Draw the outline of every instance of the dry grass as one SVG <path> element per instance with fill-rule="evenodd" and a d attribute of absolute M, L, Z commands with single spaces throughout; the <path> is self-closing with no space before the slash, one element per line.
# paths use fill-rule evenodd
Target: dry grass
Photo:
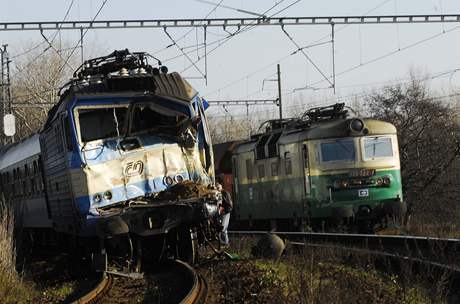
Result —
<path fill-rule="evenodd" d="M 240 303 L 303 303 L 308 304 L 331 303 L 373 303 L 388 304 L 398 303 L 402 304 L 421 303 L 447 303 L 446 292 L 449 288 L 447 274 L 438 274 L 429 270 L 414 270 L 413 264 L 403 263 L 398 271 L 392 272 L 392 262 L 369 254 L 352 252 L 336 248 L 288 247 L 286 253 L 278 263 L 252 258 L 248 249 L 257 241 L 252 238 L 232 239 L 230 252 L 236 253 L 244 259 L 237 262 L 221 261 L 212 267 L 207 269 L 205 273 L 207 279 L 212 285 L 211 289 L 216 291 L 209 300 L 210 304 L 239 302 Z"/>
<path fill-rule="evenodd" d="M 286 283 L 285 291 L 291 303 L 306 303 L 310 304 L 329 303 L 379 303 L 383 304 L 390 303 L 430 303 L 427 291 L 414 280 L 403 285 L 402 278 L 392 274 L 388 274 L 376 268 L 375 258 L 367 255 L 351 255 L 340 250 L 331 248 L 306 248 L 298 252 L 287 254 L 279 264 L 270 266 L 276 268 Z"/>
<path fill-rule="evenodd" d="M 5 304 L 14 303 L 27 303 L 31 301 L 33 292 L 32 288 L 25 284 L 16 270 L 16 252 L 14 236 L 14 214 L 11 208 L 10 209 L 6 203 L 0 201 L 0 295 L 1 303 Z"/>

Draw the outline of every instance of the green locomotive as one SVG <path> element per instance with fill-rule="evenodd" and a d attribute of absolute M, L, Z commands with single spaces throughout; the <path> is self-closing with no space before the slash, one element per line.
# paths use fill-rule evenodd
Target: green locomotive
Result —
<path fill-rule="evenodd" d="M 233 151 L 232 158 L 233 190 L 235 198 L 235 213 L 232 220 L 240 228 L 279 229 L 302 230 L 310 226 L 314 231 L 328 230 L 358 232 L 372 232 L 380 227 L 384 228 L 393 223 L 400 224 L 406 212 L 406 204 L 403 199 L 397 136 L 396 128 L 390 123 L 372 119 L 362 119 L 349 116 L 344 104 L 336 104 L 331 106 L 312 109 L 308 111 L 299 119 L 275 120 L 266 122 L 266 132 L 253 136 L 250 140 L 240 143 Z"/>

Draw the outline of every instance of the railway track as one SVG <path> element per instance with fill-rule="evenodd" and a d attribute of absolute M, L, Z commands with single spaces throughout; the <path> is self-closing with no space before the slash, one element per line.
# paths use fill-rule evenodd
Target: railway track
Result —
<path fill-rule="evenodd" d="M 113 303 L 130 303 L 140 299 L 145 303 L 168 303 L 197 304 L 204 303 L 207 295 L 207 285 L 204 279 L 196 273 L 192 267 L 181 261 L 176 260 L 167 263 L 157 271 L 143 275 L 145 277 L 141 279 L 124 278 L 110 274 L 104 274 L 95 288 L 73 303 L 78 304 Z M 144 299 L 135 298 L 140 296 Z"/>
<path fill-rule="evenodd" d="M 393 265 L 392 271 L 398 271 L 404 263 L 417 271 L 424 269 L 426 273 L 448 275 L 450 289 L 449 291 L 451 300 L 447 303 L 460 303 L 460 239 L 386 235 L 350 234 L 326 233 L 300 232 L 272 232 L 280 237 L 288 244 L 295 246 L 323 248 L 331 248 L 345 250 L 350 253 L 362 253 L 391 261 Z M 229 231 L 230 236 L 241 236 L 256 237 L 269 233 L 265 231 Z"/>
<path fill-rule="evenodd" d="M 320 244 L 338 245 L 342 247 L 366 249 L 396 255 L 422 259 L 429 261 L 438 261 L 441 259 L 455 265 L 460 266 L 460 239 L 439 238 L 410 236 L 382 235 L 357 234 L 324 233 L 302 232 L 272 232 L 285 240 L 293 242 L 302 243 L 306 245 Z M 230 231 L 229 234 L 236 236 L 260 236 L 268 233 L 265 231 Z"/>
<path fill-rule="evenodd" d="M 96 287 L 80 298 L 72 303 L 73 304 L 93 304 L 98 303 L 111 287 L 113 282 L 113 278 L 112 275 L 101 274 L 101 278 Z"/>

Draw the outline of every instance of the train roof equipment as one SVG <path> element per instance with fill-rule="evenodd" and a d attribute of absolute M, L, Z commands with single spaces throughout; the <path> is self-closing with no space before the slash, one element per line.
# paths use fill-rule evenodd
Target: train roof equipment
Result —
<path fill-rule="evenodd" d="M 59 90 L 60 100 L 49 112 L 47 121 L 45 127 L 55 119 L 57 113 L 65 111 L 73 100 L 69 96 L 77 94 L 81 96 L 92 95 L 105 95 L 109 93 L 113 96 L 127 94 L 133 97 L 133 94 L 144 95 L 155 95 L 177 100 L 188 103 L 192 103 L 198 92 L 177 72 L 168 73 L 168 68 L 161 63 L 158 59 L 144 52 L 131 52 L 127 49 L 123 50 L 116 50 L 109 55 L 87 60 L 75 71 L 72 79 Z M 157 66 L 153 66 L 149 63 L 149 59 L 153 59 L 157 62 Z"/>
<path fill-rule="evenodd" d="M 396 134 L 396 128 L 390 123 L 373 119 L 363 119 L 349 113 L 355 114 L 354 111 L 346 107 L 344 103 L 337 103 L 329 106 L 312 108 L 303 113 L 300 117 L 296 118 L 277 119 L 265 121 L 259 128 L 260 133 L 253 135 L 250 140 L 239 144 L 235 151 L 237 153 L 250 150 L 255 150 L 256 155 L 256 159 L 263 159 L 278 156 L 277 143 L 288 143 L 306 140 L 332 138 L 339 138 L 353 136 L 389 134 Z"/>

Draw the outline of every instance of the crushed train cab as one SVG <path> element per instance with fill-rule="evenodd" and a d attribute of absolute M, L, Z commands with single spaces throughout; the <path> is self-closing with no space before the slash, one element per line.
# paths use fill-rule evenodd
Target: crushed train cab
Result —
<path fill-rule="evenodd" d="M 103 57 L 87 60 L 74 74 L 74 78 L 63 88 L 59 102 L 49 111 L 47 120 L 39 135 L 39 147 L 40 169 L 45 190 L 42 194 L 48 211 L 40 214 L 48 217 L 54 231 L 67 235 L 90 239 L 84 246 L 99 254 L 110 254 L 110 249 L 119 256 L 128 257 L 128 264 L 133 265 L 135 255 L 150 246 L 151 251 L 162 252 L 164 244 L 156 247 L 150 245 L 156 237 L 161 239 L 158 244 L 166 243 L 164 239 L 183 240 L 178 246 L 185 249 L 187 256 L 192 255 L 197 238 L 205 239 L 204 232 L 218 209 L 219 194 L 213 187 L 214 179 L 213 152 L 205 115 L 206 103 L 185 79 L 177 73 L 168 73 L 166 68 L 159 62 L 159 68 L 152 67 L 148 62 L 152 57 L 145 53 L 131 53 L 126 49 Z M 171 238 L 168 234 L 181 234 Z M 95 245 L 88 245 L 96 239 Z M 146 241 L 151 236 L 152 242 Z"/>

